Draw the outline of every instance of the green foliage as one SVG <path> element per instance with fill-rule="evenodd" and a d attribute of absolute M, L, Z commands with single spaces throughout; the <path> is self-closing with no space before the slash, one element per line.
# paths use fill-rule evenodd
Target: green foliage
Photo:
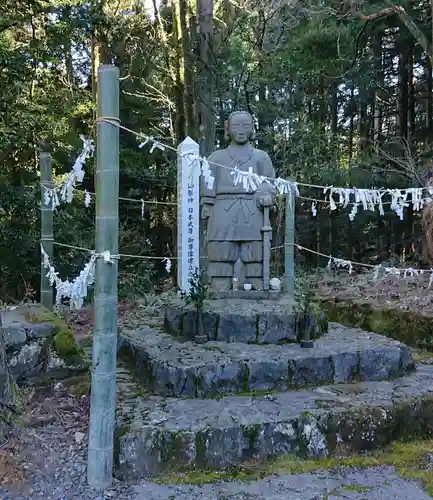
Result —
<path fill-rule="evenodd" d="M 317 309 L 317 301 L 312 287 L 311 278 L 307 273 L 299 272 L 299 269 L 296 274 L 295 283 L 295 294 L 294 294 L 296 310 L 300 312 L 311 312 Z"/>
<path fill-rule="evenodd" d="M 202 311 L 205 300 L 209 299 L 210 294 L 207 274 L 205 270 L 199 270 L 197 267 L 189 281 L 190 288 L 188 292 L 181 291 L 181 298 L 184 299 L 187 305 L 193 305 L 196 310 L 200 312 Z"/>

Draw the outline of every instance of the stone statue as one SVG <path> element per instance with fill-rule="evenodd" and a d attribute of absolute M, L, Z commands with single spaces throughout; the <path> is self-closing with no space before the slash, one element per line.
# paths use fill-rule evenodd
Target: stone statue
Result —
<path fill-rule="evenodd" d="M 264 244 L 263 230 L 267 227 L 271 230 L 269 223 L 266 219 L 275 196 L 275 187 L 264 181 L 255 192 L 251 189 L 245 190 L 242 184 L 235 186 L 231 172 L 236 166 L 239 170 L 247 171 L 251 168 L 254 173 L 275 179 L 275 173 L 270 157 L 266 152 L 254 148 L 250 142 L 254 137 L 254 125 L 252 117 L 248 112 L 236 111 L 231 114 L 226 124 L 226 136 L 232 141 L 226 149 L 217 150 L 208 157 L 209 164 L 215 180 L 212 189 L 202 185 L 202 219 L 208 219 L 206 242 L 208 261 L 208 272 L 214 291 L 224 291 L 232 289 L 233 278 L 238 278 L 240 290 L 246 282 L 250 284 L 254 290 L 263 290 Z M 267 269 L 269 266 L 269 255 L 265 255 L 268 260 Z"/>

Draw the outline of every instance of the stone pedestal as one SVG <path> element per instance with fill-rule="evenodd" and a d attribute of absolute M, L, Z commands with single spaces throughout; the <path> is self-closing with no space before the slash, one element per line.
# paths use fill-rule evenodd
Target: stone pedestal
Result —
<path fill-rule="evenodd" d="M 302 337 L 302 333 L 297 327 L 299 314 L 293 310 L 293 300 L 287 296 L 273 296 L 271 292 L 256 292 L 268 298 L 251 300 L 236 297 L 242 297 L 242 293 L 251 294 L 251 292 L 225 292 L 232 295 L 225 298 L 220 298 L 207 301 L 203 310 L 203 329 L 207 339 L 228 342 L 275 344 L 282 343 L 299 343 Z M 184 301 L 178 300 L 166 308 L 164 323 L 168 332 L 178 337 L 182 337 L 188 340 L 193 340 L 197 334 L 197 312 L 192 308 L 185 307 Z M 313 340 L 320 337 L 326 330 L 326 322 L 316 321 L 311 337 Z"/>
<path fill-rule="evenodd" d="M 248 345 L 244 343 L 211 342 L 201 345 L 188 341 L 175 339 L 170 335 L 157 328 L 145 327 L 137 331 L 123 332 L 120 337 L 120 356 L 130 360 L 135 367 L 137 376 L 151 392 L 161 395 L 176 397 L 200 397 L 208 398 L 251 391 L 268 391 L 297 389 L 305 387 L 359 380 L 379 380 L 402 375 L 412 368 L 413 362 L 410 352 L 406 346 L 382 336 L 332 324 L 329 332 L 314 342 L 314 348 L 304 349 L 298 344 L 274 345 Z"/>

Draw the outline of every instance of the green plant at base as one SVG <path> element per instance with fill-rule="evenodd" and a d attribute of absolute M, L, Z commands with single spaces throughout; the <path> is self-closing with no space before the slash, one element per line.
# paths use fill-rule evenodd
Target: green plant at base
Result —
<path fill-rule="evenodd" d="M 205 270 L 199 270 L 197 267 L 192 276 L 188 282 L 190 286 L 189 292 L 181 291 L 181 297 L 187 305 L 191 305 L 195 308 L 197 312 L 202 312 L 204 303 L 209 297 L 209 290 L 208 279 L 207 274 Z"/>
<path fill-rule="evenodd" d="M 313 292 L 310 279 L 308 275 L 304 273 L 297 272 L 296 275 L 294 299 L 295 297 L 295 307 L 298 312 L 309 312 L 318 311 L 318 303 Z"/>
<path fill-rule="evenodd" d="M 192 305 L 195 309 L 197 313 L 197 335 L 196 340 L 202 342 L 206 341 L 203 330 L 203 315 L 202 317 L 204 302 L 210 297 L 208 282 L 207 271 L 196 268 L 193 274 L 189 280 L 190 287 L 189 292 L 181 291 L 181 298 L 185 301 L 186 305 Z"/>

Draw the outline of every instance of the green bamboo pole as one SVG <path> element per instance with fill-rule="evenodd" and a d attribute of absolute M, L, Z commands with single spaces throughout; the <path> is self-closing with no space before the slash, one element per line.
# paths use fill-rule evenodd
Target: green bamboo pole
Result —
<path fill-rule="evenodd" d="M 40 241 L 43 248 L 52 262 L 53 256 L 53 219 L 52 200 L 46 206 L 45 201 L 45 190 L 53 188 L 52 175 L 51 149 L 48 143 L 42 141 L 39 143 L 40 151 L 40 172 L 41 194 L 41 236 Z M 49 280 L 46 275 L 48 270 L 43 266 L 43 257 L 41 254 L 41 269 L 40 292 L 40 301 L 43 306 L 51 310 L 53 307 L 53 288 L 50 284 Z"/>
<path fill-rule="evenodd" d="M 116 373 L 117 324 L 117 285 L 118 265 L 116 260 L 107 264 L 102 257 L 96 260 L 95 281 L 95 324 L 93 334 L 92 375 L 87 478 L 90 486 L 99 491 L 111 486 L 112 481 L 114 427 L 115 421 Z M 118 218 L 119 174 L 119 128 L 111 124 L 100 122 L 97 125 L 97 160 L 95 176 L 96 192 L 96 222 L 95 247 L 97 254 L 108 250 L 111 255 L 118 255 Z M 119 116 L 119 72 L 117 67 L 104 65 L 98 68 L 98 117 L 105 117 L 117 120 Z"/>
<path fill-rule="evenodd" d="M 294 258 L 294 234 L 296 199 L 294 194 L 287 194 L 285 198 L 285 230 L 284 253 L 285 277 L 285 284 L 284 288 L 286 293 L 294 295 L 295 285 Z"/>

